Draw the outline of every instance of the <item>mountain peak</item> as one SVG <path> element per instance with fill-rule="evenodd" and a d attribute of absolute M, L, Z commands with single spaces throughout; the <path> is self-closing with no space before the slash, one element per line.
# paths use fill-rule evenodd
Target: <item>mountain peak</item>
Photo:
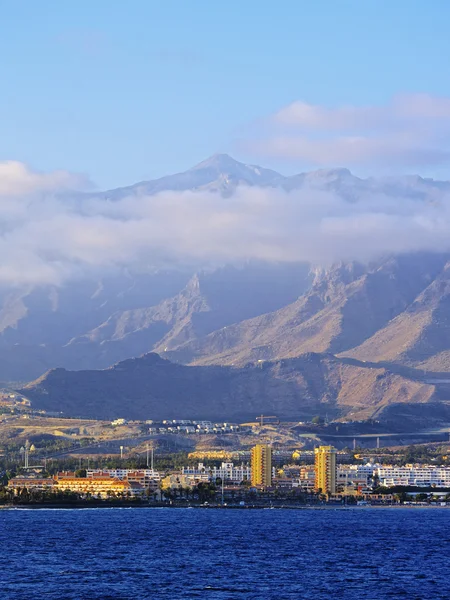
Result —
<path fill-rule="evenodd" d="M 224 153 L 216 153 L 211 156 L 203 161 L 192 167 L 191 171 L 203 169 L 208 168 L 215 168 L 219 170 L 229 169 L 233 169 L 247 166 L 233 158 L 229 155 Z"/>
<path fill-rule="evenodd" d="M 213 155 L 205 160 L 196 165 L 182 175 L 193 177 L 197 179 L 202 179 L 201 185 L 219 185 L 219 187 L 235 186 L 240 184 L 253 185 L 269 185 L 278 180 L 282 179 L 281 175 L 275 171 L 254 165 L 246 164 L 238 161 L 227 154 L 219 153 Z"/>
<path fill-rule="evenodd" d="M 308 179 L 312 180 L 331 181 L 341 179 L 354 177 L 350 170 L 346 168 L 333 168 L 329 169 L 320 169 L 306 173 Z"/>

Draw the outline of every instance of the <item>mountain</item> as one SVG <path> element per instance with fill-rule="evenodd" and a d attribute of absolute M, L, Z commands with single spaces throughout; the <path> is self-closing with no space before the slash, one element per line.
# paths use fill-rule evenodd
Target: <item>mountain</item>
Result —
<path fill-rule="evenodd" d="M 0 289 L 0 381 L 29 381 L 51 371 L 28 389 L 35 403 L 77 414 L 116 415 L 122 411 L 132 415 L 169 411 L 171 415 L 204 410 L 205 415 L 249 415 L 262 410 L 288 416 L 324 408 L 337 415 L 397 415 L 400 403 L 403 416 L 423 405 L 431 416 L 437 401 L 441 410 L 450 395 L 447 384 L 426 385 L 424 371 L 432 372 L 428 379 L 444 379 L 450 370 L 449 255 L 442 253 L 414 253 L 383 257 L 364 265 L 356 261 L 312 268 L 304 264 L 260 263 L 208 266 L 202 264 L 159 270 L 148 267 L 146 272 L 110 271 L 97 277 L 79 277 L 61 286 L 33 286 Z M 184 172 L 97 194 L 98 201 L 157 194 L 166 191 L 211 191 L 211 202 L 225 200 L 237 187 L 274 187 L 287 192 L 319 190 L 337 195 L 351 204 L 367 196 L 389 202 L 441 203 L 450 190 L 450 183 L 417 177 L 361 178 L 342 168 L 315 171 L 286 177 L 268 169 L 242 163 L 220 153 Z M 170 362 L 147 353 L 157 352 Z M 76 199 L 80 204 L 92 194 Z M 145 359 L 132 359 L 145 353 Z"/>
<path fill-rule="evenodd" d="M 294 357 L 306 352 L 329 352 L 336 354 L 357 347 L 376 333 L 409 307 L 414 300 L 443 269 L 447 256 L 431 254 L 416 254 L 387 259 L 365 267 L 356 263 L 334 265 L 331 269 L 318 269 L 311 289 L 293 303 L 273 312 L 241 322 L 214 332 L 205 337 L 183 344 L 167 355 L 170 359 L 193 364 L 244 364 L 249 361 Z M 349 354 L 357 358 L 375 359 L 369 351 L 365 356 L 356 352 Z"/>
<path fill-rule="evenodd" d="M 50 368 L 61 367 L 75 369 L 104 368 L 118 361 L 157 349 L 165 350 L 205 335 L 216 329 L 278 308 L 295 300 L 309 285 L 308 266 L 303 264 L 249 263 L 238 267 L 230 266 L 193 273 L 175 270 L 145 274 L 125 274 L 97 281 L 76 281 L 59 288 L 51 287 L 28 289 L 5 294 L 0 312 L 0 381 L 25 381 L 37 377 Z"/>
<path fill-rule="evenodd" d="M 70 353 L 65 349 L 70 340 L 85 333 L 105 321 L 112 313 L 126 309 L 134 309 L 143 305 L 153 305 L 178 292 L 188 281 L 190 274 L 174 270 L 135 274 L 125 272 L 112 274 L 101 279 L 85 279 L 72 281 L 63 286 L 29 286 L 19 289 L 0 289 L 0 381 L 26 381 L 38 376 L 50 368 L 57 366 L 64 366 L 66 360 L 72 360 Z M 85 357 L 95 365 L 95 357 Z"/>
<path fill-rule="evenodd" d="M 166 299 L 154 306 L 114 312 L 101 324 L 81 336 L 71 339 L 62 351 L 66 359 L 64 364 L 73 368 L 86 368 L 88 359 L 93 366 L 105 367 L 125 358 L 142 354 L 151 350 L 165 351 L 191 340 L 199 339 L 217 329 L 269 311 L 284 305 L 301 295 L 309 285 L 307 264 L 266 264 L 256 263 L 235 267 L 229 266 L 193 275 L 185 287 L 175 296 Z"/>
<path fill-rule="evenodd" d="M 54 369 L 19 391 L 32 401 L 34 408 L 63 411 L 67 415 L 111 419 L 119 416 L 130 419 L 199 418 L 218 420 L 254 419 L 259 413 L 274 414 L 284 419 L 301 419 L 318 413 L 336 417 L 350 416 L 354 419 L 375 417 L 382 421 L 384 412 L 389 411 L 389 421 L 403 427 L 408 418 L 415 427 L 441 421 L 443 412 L 450 419 L 450 408 L 440 403 L 435 395 L 435 387 L 418 380 L 387 369 L 329 355 L 310 353 L 294 359 L 270 362 L 239 368 L 217 366 L 207 367 L 193 367 L 174 364 L 154 354 L 148 354 L 140 358 L 123 361 L 108 369 L 100 371 L 67 371 L 63 369 Z M 417 407 L 427 405 L 427 414 L 417 422 Z"/>
<path fill-rule="evenodd" d="M 376 178 L 372 177 L 364 179 L 354 175 L 346 168 L 321 169 L 289 176 L 284 176 L 275 171 L 255 165 L 244 164 L 225 154 L 216 154 L 183 172 L 93 194 L 87 194 L 86 197 L 117 201 L 129 196 L 150 196 L 167 191 L 198 191 L 205 190 L 219 193 L 226 196 L 230 194 L 239 186 L 276 187 L 290 192 L 297 190 L 320 190 L 334 193 L 351 202 L 356 202 L 364 196 L 384 195 L 390 197 L 429 202 L 439 200 L 450 191 L 450 182 L 423 178 L 416 176 L 407 176 Z"/>
<path fill-rule="evenodd" d="M 97 194 L 100 198 L 116 201 L 128 196 L 136 196 L 152 195 L 166 191 L 193 191 L 206 190 L 226 194 L 232 192 L 238 185 L 255 186 L 268 186 L 277 185 L 283 178 L 280 174 L 274 171 L 257 166 L 244 164 L 237 161 L 225 154 L 216 154 L 186 171 L 154 180 L 140 182 L 130 186 L 118 188 Z"/>
<path fill-rule="evenodd" d="M 450 261 L 439 274 L 417 297 L 404 311 L 360 345 L 346 353 L 346 355 L 373 361 L 387 361 L 401 364 L 410 365 L 437 372 L 445 372 L 450 371 Z"/>

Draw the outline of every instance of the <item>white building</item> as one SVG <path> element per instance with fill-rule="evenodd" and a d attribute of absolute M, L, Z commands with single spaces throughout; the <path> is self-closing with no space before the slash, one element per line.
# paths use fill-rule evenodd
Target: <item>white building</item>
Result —
<path fill-rule="evenodd" d="M 180 425 L 176 428 L 182 433 L 191 434 L 196 433 L 197 430 L 196 430 L 195 426 L 191 425 Z"/>
<path fill-rule="evenodd" d="M 251 480 L 251 469 L 248 464 L 234 465 L 234 463 L 224 462 L 218 467 L 205 467 L 203 463 L 199 463 L 196 467 L 183 467 L 181 471 L 183 475 L 191 475 L 204 481 L 214 481 L 220 479 L 226 482 L 240 483 L 245 480 Z"/>
<path fill-rule="evenodd" d="M 402 467 L 394 466 L 383 466 L 377 469 L 380 485 L 388 487 L 399 486 L 442 487 L 450 487 L 450 467 L 427 465 L 407 465 Z"/>
<path fill-rule="evenodd" d="M 337 470 L 337 484 L 361 484 L 365 486 L 369 485 L 372 479 L 380 467 L 380 465 L 368 463 L 361 465 L 338 465 Z"/>
<path fill-rule="evenodd" d="M 159 482 L 161 479 L 161 475 L 158 471 L 150 469 L 89 469 L 86 471 L 87 477 L 91 477 L 101 475 L 105 476 L 107 475 L 113 478 L 116 478 L 124 480 L 134 476 L 137 472 L 141 473 L 145 480 Z"/>

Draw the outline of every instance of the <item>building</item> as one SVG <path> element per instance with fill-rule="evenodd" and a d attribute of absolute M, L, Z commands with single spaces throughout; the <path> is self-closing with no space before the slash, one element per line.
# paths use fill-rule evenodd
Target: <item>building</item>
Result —
<path fill-rule="evenodd" d="M 251 477 L 251 470 L 249 465 L 242 464 L 240 465 L 235 465 L 231 462 L 222 462 L 221 467 L 207 467 L 202 463 L 198 463 L 197 467 L 192 466 L 184 467 L 180 470 L 183 475 L 190 475 L 201 481 L 210 481 L 214 482 L 219 479 L 229 484 L 229 482 L 239 484 L 246 480 L 250 481 Z"/>
<path fill-rule="evenodd" d="M 251 449 L 251 481 L 253 486 L 264 487 L 270 487 L 272 483 L 272 448 L 268 445 L 258 444 Z"/>
<path fill-rule="evenodd" d="M 97 475 L 90 477 L 83 477 L 85 478 L 76 477 L 72 474 L 59 474 L 54 478 L 57 487 L 53 488 L 55 490 L 69 491 L 77 493 L 83 496 L 89 495 L 94 497 L 107 498 L 111 496 L 125 496 L 140 495 L 143 491 L 139 484 L 132 484 L 128 481 L 108 476 Z"/>
<path fill-rule="evenodd" d="M 199 480 L 195 476 L 174 472 L 161 479 L 160 485 L 163 490 L 169 489 L 192 488 L 198 484 Z"/>
<path fill-rule="evenodd" d="M 386 487 L 401 486 L 438 487 L 450 487 L 450 467 L 426 465 L 413 465 L 409 464 L 404 466 L 383 466 L 378 468 L 376 472 L 379 478 L 379 484 Z"/>
<path fill-rule="evenodd" d="M 24 477 L 19 476 L 13 478 L 9 480 L 7 487 L 14 490 L 16 495 L 20 489 L 34 490 L 49 491 L 54 491 L 55 482 L 52 478 L 34 477 Z"/>
<path fill-rule="evenodd" d="M 336 490 L 336 449 L 331 446 L 320 446 L 315 449 L 315 487 L 316 491 L 320 491 L 325 494 L 335 494 Z"/>
<path fill-rule="evenodd" d="M 197 431 L 196 427 L 192 425 L 187 425 L 181 424 L 183 425 L 178 425 L 177 428 L 180 433 L 191 434 L 196 433 Z"/>
<path fill-rule="evenodd" d="M 300 467 L 299 472 L 298 483 L 295 485 L 305 491 L 310 492 L 314 491 L 315 487 L 315 470 L 313 465 L 304 465 Z"/>
<path fill-rule="evenodd" d="M 113 478 L 126 479 L 136 479 L 136 473 L 145 481 L 145 483 L 153 481 L 159 482 L 161 478 L 161 474 L 157 471 L 149 468 L 147 469 L 122 469 L 89 469 L 86 471 L 87 477 L 104 476 L 108 476 Z"/>
<path fill-rule="evenodd" d="M 374 475 L 380 465 L 369 464 L 359 465 L 338 465 L 336 481 L 337 491 L 343 491 L 350 486 L 354 486 L 358 488 L 366 488 L 372 485 Z"/>

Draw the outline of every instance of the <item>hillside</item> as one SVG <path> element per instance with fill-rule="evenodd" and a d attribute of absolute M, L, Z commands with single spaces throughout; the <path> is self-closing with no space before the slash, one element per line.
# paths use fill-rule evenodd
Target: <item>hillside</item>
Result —
<path fill-rule="evenodd" d="M 427 370 L 441 372 L 450 371 L 450 263 L 447 263 L 444 269 L 414 301 L 409 307 L 363 343 L 345 354 L 362 360 L 381 361 L 387 361 L 419 367 Z"/>
<path fill-rule="evenodd" d="M 375 415 L 382 421 L 383 411 L 389 408 L 390 421 L 395 422 L 397 410 L 401 412 L 403 421 L 409 409 L 417 404 L 428 404 L 427 418 L 421 420 L 421 426 L 434 422 L 434 406 L 438 406 L 434 386 L 386 369 L 328 355 L 310 353 L 294 359 L 262 363 L 244 368 L 220 367 L 193 367 L 174 364 L 154 354 L 124 361 L 107 370 L 73 372 L 62 369 L 52 370 L 20 391 L 30 399 L 35 408 L 63 411 L 67 415 L 111 419 L 119 416 L 132 419 L 197 418 L 229 420 L 254 419 L 259 413 L 274 414 L 285 419 L 301 419 L 318 413 L 332 417 L 351 415 L 351 419 L 368 418 Z"/>
<path fill-rule="evenodd" d="M 170 359 L 193 364 L 244 364 L 249 361 L 294 357 L 307 352 L 343 352 L 363 343 L 403 312 L 441 271 L 445 263 L 446 256 L 421 254 L 388 259 L 366 267 L 353 263 L 318 271 L 311 289 L 293 303 L 274 312 L 257 317 L 217 331 L 205 337 L 183 345 L 168 355 Z M 360 356 L 357 351 L 349 355 L 367 360 L 377 360 L 370 351 Z"/>
<path fill-rule="evenodd" d="M 72 339 L 64 350 L 75 358 L 70 366 L 77 368 L 76 356 L 84 352 L 87 356 L 98 357 L 94 364 L 105 367 L 119 360 L 144 353 L 150 350 L 165 351 L 204 336 L 215 330 L 280 307 L 302 294 L 309 285 L 308 266 L 299 264 L 286 265 L 276 264 L 249 264 L 240 268 L 228 267 L 195 274 L 178 294 L 150 307 L 115 312 L 102 324 L 82 336 Z"/>

